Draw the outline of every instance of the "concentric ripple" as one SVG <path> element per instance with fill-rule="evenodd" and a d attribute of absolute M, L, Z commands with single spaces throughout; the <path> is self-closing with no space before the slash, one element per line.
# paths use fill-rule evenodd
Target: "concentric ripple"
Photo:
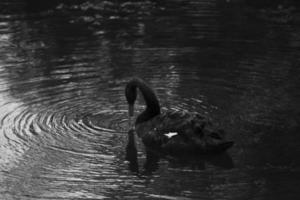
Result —
<path fill-rule="evenodd" d="M 30 183 L 34 190 L 27 190 L 27 195 L 31 195 L 38 198 L 57 198 L 62 195 L 67 197 L 72 194 L 64 193 L 49 194 L 46 190 L 56 188 L 62 184 L 67 185 L 72 182 L 77 182 L 79 187 L 87 183 L 86 181 L 96 184 L 100 184 L 104 181 L 107 188 L 115 188 L 114 183 L 109 180 L 116 176 L 113 168 L 116 157 L 116 149 L 123 148 L 120 144 L 125 138 L 124 132 L 127 126 L 126 119 L 127 114 L 124 110 L 114 109 L 109 109 L 105 110 L 99 105 L 99 101 L 91 101 L 87 98 L 80 97 L 69 99 L 68 96 L 65 100 L 60 96 L 59 101 L 54 101 L 50 97 L 48 103 L 42 95 L 41 98 L 36 97 L 33 104 L 31 101 L 26 104 L 17 102 L 4 104 L 0 107 L 1 113 L 1 138 L 0 147 L 2 152 L 6 152 L 1 156 L 0 168 L 2 173 L 8 172 L 14 176 L 15 181 L 22 181 L 20 178 L 28 179 L 27 175 L 22 173 L 22 169 L 28 173 L 32 170 L 37 170 L 40 174 L 34 179 L 38 180 Z M 38 190 L 44 194 L 33 194 L 40 182 L 39 180 L 43 180 L 52 183 L 45 188 L 42 187 Z M 88 194 L 86 190 L 74 196 L 105 198 L 103 196 Z M 2 188 L 1 192 L 9 191 L 11 187 L 21 187 L 20 185 L 12 183 Z M 97 180 L 98 172 L 100 168 L 103 170 L 100 180 Z M 46 87 L 45 91 L 52 88 Z M 79 164 L 79 160 L 84 163 Z M 119 182 L 123 179 L 119 177 Z M 39 92 L 45 92 L 41 90 Z"/>
<path fill-rule="evenodd" d="M 89 150 L 95 145 L 101 146 L 101 143 L 85 143 L 85 141 L 92 141 L 97 138 L 97 139 L 102 138 L 103 147 L 105 144 L 105 140 L 119 131 L 123 131 L 119 128 L 125 129 L 125 127 L 117 127 L 121 125 L 118 122 L 126 116 L 125 112 L 111 110 L 101 111 L 101 116 L 99 120 L 104 118 L 111 123 L 107 124 L 98 122 L 97 125 L 91 122 L 92 116 L 99 115 L 99 113 L 92 113 L 87 106 L 84 113 L 78 112 L 78 107 L 81 106 L 81 101 L 77 102 L 76 101 L 70 102 L 63 101 L 45 108 L 37 108 L 29 106 L 29 107 L 15 103 L 6 104 L 1 107 L 1 110 L 5 110 L 6 112 L 1 119 L 1 129 L 3 132 L 3 137 L 2 143 L 5 142 L 11 147 L 18 151 L 26 150 L 28 148 L 37 148 L 42 145 L 44 147 L 70 149 L 80 145 L 88 144 L 89 147 L 79 150 L 89 152 L 94 152 Z M 11 110 L 7 109 L 11 106 Z"/>

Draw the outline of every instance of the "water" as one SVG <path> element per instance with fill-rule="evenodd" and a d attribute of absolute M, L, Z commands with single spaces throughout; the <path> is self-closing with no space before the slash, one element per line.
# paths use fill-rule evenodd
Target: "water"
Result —
<path fill-rule="evenodd" d="M 238 2 L 228 3 L 214 0 L 194 1 L 136 1 L 128 2 L 104 1 L 100 3 L 79 1 L 75 4 L 62 4 L 48 5 L 37 12 L 21 0 L 0 2 L 2 12 L 0 16 L 0 199 L 182 199 L 298 199 L 300 195 L 299 148 L 299 101 L 300 28 L 297 12 L 290 18 L 289 13 L 271 14 L 264 9 L 254 9 Z M 125 84 L 133 75 L 143 78 L 155 88 L 164 108 L 197 111 L 211 118 L 228 132 L 228 138 L 235 141 L 235 145 L 227 154 L 213 157 L 201 157 L 191 160 L 180 160 L 153 157 L 146 152 L 138 138 L 136 158 L 133 148 L 126 153 L 128 137 L 127 105 L 124 95 Z M 140 112 L 143 108 L 143 101 L 139 99 L 137 108 Z"/>

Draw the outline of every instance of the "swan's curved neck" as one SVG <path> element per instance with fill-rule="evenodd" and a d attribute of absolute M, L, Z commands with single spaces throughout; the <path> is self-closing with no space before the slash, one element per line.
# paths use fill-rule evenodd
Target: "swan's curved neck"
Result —
<path fill-rule="evenodd" d="M 159 102 L 153 90 L 143 81 L 139 79 L 133 79 L 128 85 L 134 88 L 131 89 L 135 90 L 138 88 L 140 91 L 141 92 L 146 104 L 146 109 L 138 116 L 136 120 L 136 124 L 138 124 L 149 120 L 157 115 L 161 114 L 160 113 L 160 107 Z"/>

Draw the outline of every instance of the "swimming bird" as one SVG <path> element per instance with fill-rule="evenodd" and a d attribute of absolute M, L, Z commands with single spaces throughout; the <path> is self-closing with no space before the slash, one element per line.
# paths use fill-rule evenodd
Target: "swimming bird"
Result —
<path fill-rule="evenodd" d="M 155 93 L 145 81 L 139 78 L 132 78 L 127 84 L 125 90 L 125 94 L 128 105 L 128 109 L 130 120 L 134 114 L 134 104 L 136 100 L 139 89 L 144 99 L 146 105 L 146 109 L 142 113 L 138 115 L 134 124 L 137 135 L 141 138 L 146 147 L 165 154 L 180 155 L 203 154 L 220 153 L 225 151 L 233 145 L 233 141 L 225 141 L 224 136 L 224 131 L 221 130 L 214 127 L 211 121 L 200 114 L 195 112 L 168 110 L 166 112 L 162 112 L 160 106 L 159 101 Z"/>

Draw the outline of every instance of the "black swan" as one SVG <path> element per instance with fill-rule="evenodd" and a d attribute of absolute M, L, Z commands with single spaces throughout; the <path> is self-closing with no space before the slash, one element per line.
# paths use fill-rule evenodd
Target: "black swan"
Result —
<path fill-rule="evenodd" d="M 170 110 L 162 113 L 160 107 L 159 102 L 153 90 L 141 79 L 137 78 L 134 78 L 128 82 L 125 89 L 125 93 L 129 108 L 129 112 L 130 122 L 134 112 L 134 105 L 137 95 L 137 89 L 139 89 L 145 101 L 146 109 L 136 118 L 135 127 L 137 135 L 141 138 L 145 146 L 158 152 L 176 155 L 189 154 L 202 154 L 219 153 L 223 152 L 232 146 L 233 142 L 224 140 L 224 131 L 214 128 L 210 121 L 198 113 L 188 112 L 182 112 Z"/>

